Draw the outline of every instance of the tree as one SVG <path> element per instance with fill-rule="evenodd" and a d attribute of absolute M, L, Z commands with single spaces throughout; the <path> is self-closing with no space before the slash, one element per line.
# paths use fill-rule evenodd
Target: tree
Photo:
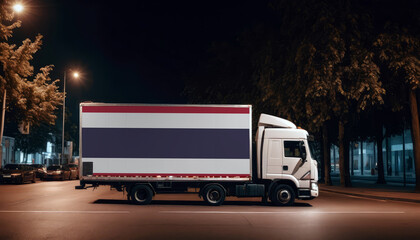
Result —
<path fill-rule="evenodd" d="M 338 138 L 340 157 L 340 168 L 341 184 L 345 186 L 351 186 L 350 180 L 348 150 L 349 140 L 345 126 L 352 115 L 364 110 L 367 106 L 383 102 L 382 96 L 386 93 L 379 80 L 379 68 L 373 60 L 374 54 L 371 50 L 370 34 L 372 25 L 369 15 L 359 6 L 350 1 L 312 1 L 298 2 L 282 1 L 277 5 L 273 5 L 280 13 L 284 25 L 282 36 L 287 40 L 284 44 L 288 50 L 284 61 L 279 62 L 277 69 L 283 72 L 270 80 L 270 91 L 275 92 L 279 97 L 273 99 L 281 111 L 294 121 L 303 123 L 310 129 L 318 129 L 329 122 L 338 124 Z M 324 163 L 327 170 L 325 177 L 329 181 L 329 159 L 325 159 Z M 328 141 L 323 145 L 327 145 L 324 149 L 328 149 Z M 326 139 L 328 135 L 324 134 L 322 138 Z M 328 158 L 328 154 L 324 153 L 325 158 Z M 321 131 L 325 134 L 329 131 Z"/>
<path fill-rule="evenodd" d="M 13 21 L 13 13 L 10 2 L 6 0 L 0 1 L 0 91 L 2 95 L 2 118 L 0 134 L 0 145 L 4 130 L 4 123 L 6 112 L 10 113 L 12 118 L 20 122 L 24 121 L 32 125 L 38 125 L 42 122 L 53 124 L 56 116 L 53 113 L 61 101 L 63 94 L 58 92 L 57 80 L 52 83 L 49 74 L 52 69 L 52 65 L 41 68 L 40 72 L 31 80 L 29 78 L 33 77 L 34 72 L 33 67 L 30 63 L 35 53 L 40 49 L 42 42 L 42 35 L 36 36 L 34 42 L 26 38 L 18 48 L 15 44 L 8 43 L 11 38 L 14 30 L 22 24 L 18 21 Z"/>
<path fill-rule="evenodd" d="M 420 128 L 418 110 L 417 97 L 416 97 L 418 89 L 420 86 L 420 36 L 417 31 L 419 26 L 416 28 L 410 29 L 405 27 L 401 27 L 397 24 L 392 24 L 385 29 L 386 32 L 379 35 L 374 45 L 379 48 L 379 57 L 394 74 L 394 81 L 403 85 L 408 93 L 409 108 L 411 115 L 412 134 L 416 176 L 416 191 L 420 191 Z"/>
<path fill-rule="evenodd" d="M 15 147 L 24 153 L 24 159 L 27 159 L 27 155 L 31 153 L 44 152 L 46 151 L 46 142 L 54 142 L 55 138 L 54 136 L 58 135 L 59 133 L 58 129 L 55 128 L 55 126 L 45 123 L 43 123 L 38 126 L 31 127 L 30 134 L 21 134 L 18 132 L 14 132 L 10 135 L 15 138 Z M 16 124 L 12 124 L 8 125 L 17 128 Z"/>

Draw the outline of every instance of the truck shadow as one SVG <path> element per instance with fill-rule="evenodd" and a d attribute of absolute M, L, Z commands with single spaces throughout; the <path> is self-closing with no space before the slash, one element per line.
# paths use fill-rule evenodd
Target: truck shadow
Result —
<path fill-rule="evenodd" d="M 177 206 L 175 205 L 184 206 L 208 206 L 207 202 L 201 201 L 193 201 L 173 200 L 153 200 L 150 205 L 162 205 L 166 206 L 171 205 Z M 226 201 L 222 204 L 224 205 L 233 206 L 259 206 L 276 207 L 280 207 L 274 205 L 269 202 L 268 203 L 248 201 Z M 104 204 L 127 205 L 131 205 L 132 203 L 131 202 L 127 200 L 107 199 L 99 199 L 95 201 L 94 200 L 93 204 Z M 313 207 L 310 204 L 301 202 L 295 202 L 293 206 L 290 207 Z"/>

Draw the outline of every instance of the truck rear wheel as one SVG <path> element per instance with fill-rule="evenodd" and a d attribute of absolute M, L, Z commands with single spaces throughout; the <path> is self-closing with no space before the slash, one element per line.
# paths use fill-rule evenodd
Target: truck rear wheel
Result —
<path fill-rule="evenodd" d="M 282 206 L 289 206 L 293 205 L 295 198 L 295 193 L 293 189 L 293 188 L 288 185 L 283 184 L 279 184 L 278 187 L 277 185 L 271 195 L 271 200 L 275 205 Z"/>
<path fill-rule="evenodd" d="M 222 204 L 224 202 L 226 194 L 225 193 L 224 189 L 218 185 L 214 184 L 213 184 L 206 187 L 205 188 L 203 192 L 203 196 L 205 201 L 210 205 L 214 206 L 218 206 Z"/>
<path fill-rule="evenodd" d="M 152 201 L 153 193 L 152 189 L 148 186 L 146 185 L 136 185 L 131 189 L 130 198 L 132 202 L 133 203 L 139 205 L 146 205 L 148 204 Z"/>

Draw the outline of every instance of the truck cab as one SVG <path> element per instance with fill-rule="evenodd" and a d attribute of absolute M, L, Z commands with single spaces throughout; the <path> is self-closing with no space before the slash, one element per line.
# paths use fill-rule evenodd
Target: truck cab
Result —
<path fill-rule="evenodd" d="M 286 201 L 291 198 L 306 199 L 312 199 L 319 195 L 317 182 L 318 178 L 317 163 L 313 156 L 308 140 L 309 135 L 307 131 L 297 128 L 296 125 L 289 121 L 281 118 L 265 114 L 261 114 L 259 121 L 256 137 L 257 163 L 257 180 L 264 182 L 270 182 L 268 193 L 270 193 L 269 197 L 272 201 L 281 203 Z M 274 188 L 280 188 L 275 192 Z M 284 186 L 283 188 L 277 186 Z M 290 188 L 293 190 L 291 193 Z"/>

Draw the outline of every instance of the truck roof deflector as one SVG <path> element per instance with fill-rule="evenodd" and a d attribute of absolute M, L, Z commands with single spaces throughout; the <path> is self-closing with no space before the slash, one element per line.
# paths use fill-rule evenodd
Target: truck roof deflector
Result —
<path fill-rule="evenodd" d="M 297 128 L 296 125 L 289 121 L 285 119 L 269 115 L 265 114 L 261 114 L 258 125 L 259 126 L 273 127 L 286 128 L 296 129 Z"/>

